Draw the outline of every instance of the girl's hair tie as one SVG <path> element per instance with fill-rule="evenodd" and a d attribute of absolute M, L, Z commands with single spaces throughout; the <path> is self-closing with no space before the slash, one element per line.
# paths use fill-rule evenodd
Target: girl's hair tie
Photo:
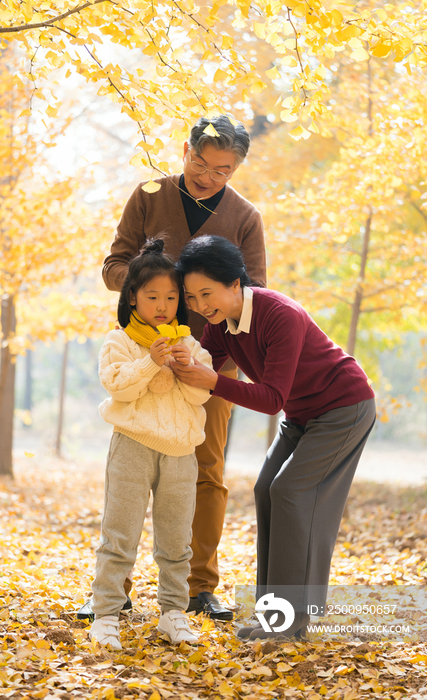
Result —
<path fill-rule="evenodd" d="M 164 243 L 163 239 L 148 239 L 145 244 L 140 251 L 141 255 L 152 254 L 162 254 L 164 249 Z"/>

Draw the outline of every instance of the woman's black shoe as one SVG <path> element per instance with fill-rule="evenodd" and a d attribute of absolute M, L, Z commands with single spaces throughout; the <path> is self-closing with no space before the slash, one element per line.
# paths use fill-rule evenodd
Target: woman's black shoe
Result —
<path fill-rule="evenodd" d="M 309 615 L 305 613 L 296 613 L 294 621 L 291 626 L 282 633 L 273 630 L 268 632 L 264 630 L 262 626 L 260 625 L 254 628 L 249 635 L 241 636 L 243 638 L 249 636 L 249 640 L 261 639 L 265 639 L 277 637 L 284 639 L 288 639 L 295 638 L 303 641 L 306 639 L 307 627 L 310 621 Z M 241 628 L 247 630 L 251 628 Z"/>

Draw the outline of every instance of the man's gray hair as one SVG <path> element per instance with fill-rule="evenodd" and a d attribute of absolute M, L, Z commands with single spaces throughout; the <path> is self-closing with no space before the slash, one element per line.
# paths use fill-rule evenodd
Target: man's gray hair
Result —
<path fill-rule="evenodd" d="M 218 150 L 225 150 L 233 152 L 236 157 L 236 166 L 240 164 L 245 158 L 249 149 L 250 143 L 250 137 L 243 124 L 239 123 L 234 126 L 228 117 L 224 115 L 220 115 L 209 119 L 205 117 L 201 117 L 192 128 L 188 141 L 188 145 L 193 148 L 197 155 L 200 155 L 205 145 L 209 144 Z M 220 136 L 214 136 L 204 133 L 204 131 L 211 123 Z"/>

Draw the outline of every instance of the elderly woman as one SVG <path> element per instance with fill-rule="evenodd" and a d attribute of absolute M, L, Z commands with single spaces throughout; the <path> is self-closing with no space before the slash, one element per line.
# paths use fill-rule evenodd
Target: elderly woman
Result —
<path fill-rule="evenodd" d="M 375 421 L 374 394 L 362 369 L 357 362 L 329 339 L 299 303 L 276 291 L 250 286 L 242 255 L 237 247 L 225 239 L 215 236 L 203 236 L 191 240 L 183 250 L 177 267 L 183 277 L 189 307 L 208 320 L 200 343 L 213 357 L 213 371 L 198 363 L 185 367 L 175 364 L 174 370 L 179 379 L 190 385 L 209 389 L 211 394 L 248 408 L 273 415 L 283 409 L 285 414 L 273 443 L 269 450 L 255 487 L 255 497 L 258 529 L 257 596 L 284 587 L 297 614 L 286 634 L 301 636 L 309 619 L 307 612 L 307 590 L 321 586 L 320 607 L 325 604 L 331 559 L 349 489 L 364 446 Z M 253 383 L 246 383 L 217 373 L 230 357 Z M 238 636 L 255 638 L 269 635 L 259 627 L 241 629 Z"/>

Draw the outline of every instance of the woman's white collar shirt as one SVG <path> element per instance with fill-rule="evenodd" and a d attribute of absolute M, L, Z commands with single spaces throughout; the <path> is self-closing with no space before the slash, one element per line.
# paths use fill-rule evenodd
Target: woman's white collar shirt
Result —
<path fill-rule="evenodd" d="M 236 335 L 242 332 L 249 333 L 252 319 L 253 301 L 253 290 L 249 287 L 243 287 L 243 304 L 241 317 L 238 324 L 234 319 L 226 317 L 227 329 L 231 334 Z"/>

